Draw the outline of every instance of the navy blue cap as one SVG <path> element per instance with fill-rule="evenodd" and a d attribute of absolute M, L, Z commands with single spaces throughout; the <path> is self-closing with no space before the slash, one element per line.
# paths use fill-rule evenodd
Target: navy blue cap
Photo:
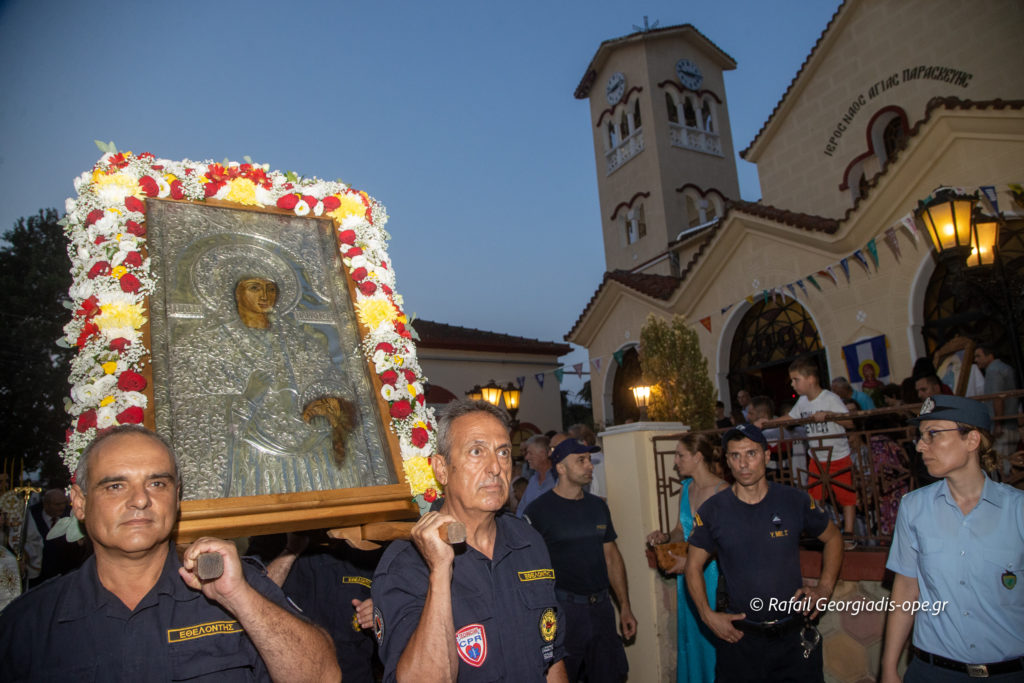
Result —
<path fill-rule="evenodd" d="M 989 409 L 986 405 L 975 400 L 968 398 L 950 395 L 936 395 L 928 398 L 923 402 L 918 416 L 908 420 L 910 424 L 918 425 L 925 420 L 946 420 L 960 423 L 991 431 L 992 419 Z"/>
<path fill-rule="evenodd" d="M 588 446 L 582 442 L 572 438 L 568 438 L 559 443 L 553 450 L 550 456 L 552 466 L 556 465 L 567 457 L 572 454 L 585 453 L 594 453 L 600 450 L 600 446 Z"/>
<path fill-rule="evenodd" d="M 728 430 L 723 434 L 722 441 L 722 447 L 723 451 L 727 451 L 729 442 L 739 440 L 746 438 L 758 443 L 767 449 L 768 445 L 767 440 L 759 428 L 749 423 L 739 425 Z"/>

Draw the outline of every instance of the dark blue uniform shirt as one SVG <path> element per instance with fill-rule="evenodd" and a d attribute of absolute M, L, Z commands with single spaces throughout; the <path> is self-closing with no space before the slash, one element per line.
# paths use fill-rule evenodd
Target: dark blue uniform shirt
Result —
<path fill-rule="evenodd" d="M 45 583 L 11 603 L 0 616 L 0 677 L 5 681 L 145 682 L 178 680 L 232 682 L 270 680 L 259 653 L 234 617 L 213 601 L 186 586 L 177 572 L 181 563 L 171 547 L 159 580 L 132 611 L 116 597 L 99 583 L 94 555 L 78 570 Z M 292 611 L 280 589 L 258 568 L 244 560 L 242 564 L 248 584 L 270 600 Z"/>
<path fill-rule="evenodd" d="M 564 629 L 554 592 L 555 579 L 548 552 L 540 535 L 525 522 L 502 512 L 496 516 L 497 533 L 491 560 L 468 545 L 456 546 L 452 585 L 452 608 L 459 660 L 459 681 L 543 681 L 548 667 L 563 658 Z M 429 570 L 413 543 L 397 540 L 386 551 L 375 573 L 372 590 L 377 635 L 381 658 L 385 666 L 384 681 L 394 681 L 398 662 L 420 620 L 428 586 Z"/>

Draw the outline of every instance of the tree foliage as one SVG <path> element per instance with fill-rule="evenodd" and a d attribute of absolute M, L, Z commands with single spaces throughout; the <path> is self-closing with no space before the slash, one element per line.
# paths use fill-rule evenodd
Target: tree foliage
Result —
<path fill-rule="evenodd" d="M 6 459 L 23 459 L 25 470 L 41 468 L 43 480 L 59 485 L 68 475 L 59 456 L 69 422 L 63 406 L 69 390 L 68 379 L 72 350 L 55 346 L 70 313 L 64 305 L 71 284 L 70 265 L 66 243 L 55 209 L 46 209 L 33 216 L 18 219 L 13 228 L 5 233 L 0 248 L 0 288 L 4 303 L 0 311 L 0 449 Z"/>
<path fill-rule="evenodd" d="M 652 389 L 648 410 L 650 419 L 661 421 L 679 421 L 696 431 L 714 428 L 714 408 L 717 395 L 710 378 L 706 358 L 702 355 L 697 334 L 685 324 L 685 317 L 675 315 L 670 322 L 651 313 L 642 329 L 640 357 L 644 380 Z"/>

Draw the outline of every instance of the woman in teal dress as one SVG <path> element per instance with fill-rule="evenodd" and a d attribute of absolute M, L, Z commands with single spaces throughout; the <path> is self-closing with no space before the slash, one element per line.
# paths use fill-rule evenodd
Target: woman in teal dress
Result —
<path fill-rule="evenodd" d="M 684 541 L 692 534 L 695 511 L 711 496 L 726 488 L 726 484 L 716 473 L 716 448 L 709 439 L 702 435 L 686 434 L 677 443 L 674 468 L 682 480 L 679 521 L 670 534 L 655 530 L 646 538 L 649 544 Z M 676 564 L 667 572 L 677 574 L 677 636 L 678 640 L 677 683 L 714 681 L 715 663 L 715 637 L 702 622 L 687 591 L 684 578 L 685 556 L 676 557 Z M 718 569 L 716 561 L 711 561 L 705 569 L 704 576 L 707 588 L 709 604 L 714 605 L 718 581 Z"/>

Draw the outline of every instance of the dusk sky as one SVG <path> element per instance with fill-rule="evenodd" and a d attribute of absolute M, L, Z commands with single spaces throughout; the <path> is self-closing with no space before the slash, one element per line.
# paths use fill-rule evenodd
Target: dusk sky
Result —
<path fill-rule="evenodd" d="M 663 27 L 690 22 L 739 64 L 725 79 L 735 149 L 746 148 L 775 106 L 839 4 L 838 0 L 725 0 L 715 3 L 633 2 L 398 2 L 142 2 L 14 0 L 0 2 L 0 231 L 47 206 L 63 211 L 74 179 L 102 155 L 92 140 L 113 141 L 119 149 L 173 159 L 253 161 L 308 176 L 342 180 L 378 199 L 388 208 L 392 258 L 408 313 L 437 321 L 560 342 L 597 288 L 605 271 L 589 108 L 572 94 L 600 42 L 632 33 L 645 17 Z M 760 192 L 754 165 L 738 160 L 742 199 L 758 200 Z M 563 360 L 568 364 L 587 360 L 579 348 Z M 568 376 L 562 388 L 579 388 Z"/>

